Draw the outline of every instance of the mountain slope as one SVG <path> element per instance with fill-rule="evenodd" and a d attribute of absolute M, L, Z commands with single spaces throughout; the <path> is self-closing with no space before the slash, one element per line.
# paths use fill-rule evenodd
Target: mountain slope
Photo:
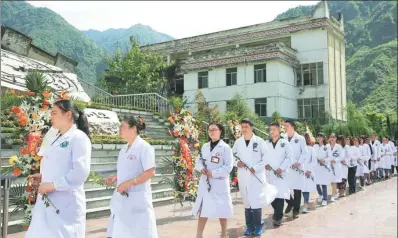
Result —
<path fill-rule="evenodd" d="M 396 80 L 397 74 L 397 1 L 328 1 L 330 12 L 333 16 L 337 16 L 340 11 L 343 15 L 344 19 L 345 33 L 347 42 L 346 49 L 346 55 L 347 95 L 349 100 L 360 106 L 368 105 L 376 110 L 381 111 L 385 109 L 392 110 L 397 110 L 397 98 L 396 94 L 397 88 Z M 315 6 L 301 6 L 292 8 L 276 17 L 275 20 L 278 20 L 306 15 L 310 15 Z M 395 84 L 390 81 L 395 78 Z M 384 95 L 380 94 L 384 91 Z"/>
<path fill-rule="evenodd" d="M 172 39 L 170 36 L 154 31 L 149 27 L 138 24 L 128 29 L 113 29 L 103 32 L 91 30 L 84 33 L 80 31 L 71 25 L 57 13 L 47 8 L 37 8 L 24 1 L 2 1 L 1 8 L 2 24 L 17 30 L 29 36 L 33 39 L 33 43 L 43 49 L 52 53 L 58 52 L 70 57 L 78 62 L 76 72 L 78 76 L 84 80 L 95 83 L 99 77 L 103 75 L 104 71 L 107 67 L 105 60 L 107 52 L 113 53 L 118 45 L 121 47 L 122 51 L 128 49 L 130 36 L 135 36 L 139 44 L 150 44 Z"/>
<path fill-rule="evenodd" d="M 117 48 L 120 48 L 121 52 L 127 52 L 130 48 L 130 37 L 133 36 L 137 41 L 138 45 L 144 45 L 158 43 L 166 41 L 173 40 L 174 38 L 168 35 L 154 31 L 153 29 L 147 26 L 141 24 L 137 24 L 127 29 L 109 29 L 105 31 L 101 31 L 93 30 L 83 31 L 84 34 L 106 50 L 108 54 L 113 55 Z"/>
<path fill-rule="evenodd" d="M 2 17 L 2 24 L 17 30 L 31 37 L 34 44 L 52 53 L 59 52 L 70 57 L 78 62 L 77 71 L 78 76 L 87 81 L 95 82 L 97 76 L 101 74 L 105 68 L 105 51 L 89 39 L 80 31 L 72 26 L 56 13 L 47 8 L 37 8 L 23 1 L 18 1 L 12 2 L 3 0 L 1 9 Z"/>

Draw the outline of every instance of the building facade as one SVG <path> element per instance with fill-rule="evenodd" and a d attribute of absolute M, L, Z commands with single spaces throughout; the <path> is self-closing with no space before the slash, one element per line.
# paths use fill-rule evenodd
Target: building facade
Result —
<path fill-rule="evenodd" d="M 330 15 L 326 1 L 321 1 L 310 16 L 281 20 L 187 38 L 156 44 L 141 47 L 141 50 L 153 52 L 164 55 L 168 62 L 179 60 L 183 74 L 184 95 L 189 101 L 193 101 L 197 91 L 201 90 L 209 104 L 215 104 L 223 111 L 227 110 L 228 101 L 237 93 L 242 94 L 255 112 L 262 117 L 270 117 L 276 111 L 286 118 L 313 120 L 319 120 L 322 124 L 327 116 L 340 120 L 346 120 L 345 110 L 346 102 L 345 53 L 344 27 L 342 16 L 337 19 Z"/>

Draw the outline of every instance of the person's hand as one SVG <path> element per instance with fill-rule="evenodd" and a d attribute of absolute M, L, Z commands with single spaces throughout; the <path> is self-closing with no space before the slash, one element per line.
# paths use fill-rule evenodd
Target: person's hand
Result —
<path fill-rule="evenodd" d="M 329 161 L 332 163 L 330 164 L 335 164 L 337 162 L 333 159 Z"/>
<path fill-rule="evenodd" d="M 39 185 L 38 192 L 40 194 L 45 194 L 50 193 L 55 191 L 55 187 L 53 183 L 49 182 L 45 182 L 47 183 L 42 183 Z"/>
<path fill-rule="evenodd" d="M 319 161 L 322 165 L 323 163 L 324 165 L 325 161 L 324 159 L 320 159 Z"/>
<path fill-rule="evenodd" d="M 209 178 L 212 178 L 212 172 L 211 171 L 207 171 L 205 175 Z"/>
<path fill-rule="evenodd" d="M 344 166 L 346 163 L 343 159 L 341 162 Z"/>
<path fill-rule="evenodd" d="M 268 165 L 266 165 L 265 168 L 267 170 L 271 170 L 271 167 Z"/>
<path fill-rule="evenodd" d="M 126 181 L 117 186 L 117 191 L 120 193 L 125 192 L 132 186 L 132 182 L 128 180 L 129 181 Z"/>
<path fill-rule="evenodd" d="M 308 176 L 311 174 L 311 171 L 306 171 L 305 175 Z"/>
<path fill-rule="evenodd" d="M 201 171 L 201 174 L 206 175 L 207 175 L 208 170 L 207 172 L 207 170 L 203 168 Z"/>
<path fill-rule="evenodd" d="M 238 161 L 237 166 L 240 168 L 244 167 L 244 163 L 240 161 Z"/>
<path fill-rule="evenodd" d="M 295 163 L 291 166 L 294 168 L 298 168 L 301 164 L 298 162 Z"/>
<path fill-rule="evenodd" d="M 250 168 L 249 170 L 253 173 L 255 173 L 255 172 L 254 168 Z"/>
<path fill-rule="evenodd" d="M 117 176 L 115 175 L 111 176 L 110 176 L 104 180 L 105 185 L 111 185 L 115 183 L 117 179 Z"/>
<path fill-rule="evenodd" d="M 275 172 L 276 174 L 280 175 L 282 173 L 282 169 L 278 168 Z"/>
<path fill-rule="evenodd" d="M 29 184 L 29 185 L 33 185 L 36 186 L 40 184 L 41 182 L 42 175 L 39 173 L 35 173 L 37 174 L 29 175 L 27 179 Z"/>

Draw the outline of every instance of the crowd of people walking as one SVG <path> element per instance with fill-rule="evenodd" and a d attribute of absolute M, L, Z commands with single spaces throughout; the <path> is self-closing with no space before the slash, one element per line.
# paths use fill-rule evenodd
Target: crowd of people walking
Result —
<path fill-rule="evenodd" d="M 318 201 L 323 206 L 340 198 L 354 193 L 365 186 L 391 177 L 397 169 L 397 148 L 386 136 L 379 142 L 374 134 L 370 139 L 365 137 L 345 137 L 341 135 L 330 134 L 328 138 L 322 133 L 317 134 L 315 142 L 310 134 L 299 135 L 295 129 L 294 121 L 284 121 L 286 134 L 281 136 L 281 125 L 276 122 L 270 124 L 270 140 L 265 140 L 253 134 L 253 122 L 249 119 L 243 119 L 241 123 L 242 136 L 236 140 L 233 148 L 223 141 L 224 129 L 222 125 L 215 123 L 210 124 L 208 130 L 210 141 L 202 146 L 194 168 L 201 173 L 197 198 L 192 210 L 193 214 L 199 216 L 196 237 L 201 238 L 208 218 L 219 219 L 221 230 L 221 237 L 227 237 L 228 219 L 233 216 L 233 209 L 230 185 L 230 173 L 236 165 L 240 191 L 245 209 L 246 236 L 261 236 L 263 228 L 262 209 L 270 204 L 274 209 L 273 224 L 278 227 L 282 224 L 284 215 L 291 213 L 293 218 L 298 218 L 300 212 L 306 213 L 311 209 L 310 200 L 310 192 L 318 192 Z M 51 110 L 51 124 L 56 133 L 47 133 L 39 153 L 43 156 L 39 173 L 29 177 L 29 182 L 39 184 L 38 191 L 39 195 L 32 213 L 32 220 L 25 237 L 32 238 L 84 238 L 86 231 L 86 199 L 84 189 L 84 184 L 90 172 L 91 155 L 92 151 L 86 115 L 68 100 L 60 100 L 55 103 Z M 155 149 L 139 136 L 141 131 L 145 130 L 145 122 L 132 116 L 123 118 L 120 129 L 120 136 L 126 141 L 126 145 L 120 150 L 117 163 L 117 175 L 111 176 L 103 182 L 108 185 L 117 184 L 110 204 L 111 212 L 107 232 L 107 237 L 120 238 L 158 238 L 155 213 L 152 203 L 151 178 L 155 175 Z M 57 210 L 49 208 L 44 197 L 51 199 L 53 205 Z M 328 188 L 331 184 L 331 197 L 328 201 Z M 302 207 L 302 196 L 305 202 Z M 345 190 L 348 182 L 348 192 Z M 356 186 L 359 179 L 359 188 Z"/>

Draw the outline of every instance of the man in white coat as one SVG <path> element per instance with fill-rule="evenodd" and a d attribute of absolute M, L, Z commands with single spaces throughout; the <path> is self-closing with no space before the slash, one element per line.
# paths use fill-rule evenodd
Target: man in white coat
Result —
<path fill-rule="evenodd" d="M 233 148 L 233 152 L 239 159 L 236 158 L 237 160 L 239 188 L 245 208 L 245 219 L 247 228 L 244 235 L 248 236 L 253 235 L 260 236 L 262 232 L 262 207 L 265 206 L 262 194 L 263 184 L 266 183 L 265 174 L 265 166 L 264 155 L 266 148 L 265 143 L 263 139 L 253 134 L 253 122 L 249 119 L 243 119 L 241 122 L 241 127 L 243 136 L 236 140 Z"/>
<path fill-rule="evenodd" d="M 280 137 L 280 124 L 274 121 L 269 127 L 271 139 L 265 143 L 267 144 L 265 154 L 266 155 L 265 160 L 266 164 L 265 168 L 267 181 L 271 184 L 276 186 L 278 190 L 277 198 L 272 202 L 272 206 L 274 210 L 273 218 L 274 222 L 274 226 L 280 226 L 282 222 L 283 215 L 284 199 L 288 199 L 290 196 L 289 185 L 286 179 L 286 175 L 289 169 L 288 169 L 292 164 L 292 157 L 293 157 L 291 148 L 290 143 L 286 140 Z"/>
<path fill-rule="evenodd" d="M 289 181 L 290 189 L 293 189 L 294 193 L 294 199 L 290 195 L 290 199 L 286 201 L 288 205 L 285 211 L 286 214 L 291 212 L 293 209 L 293 218 L 297 218 L 299 214 L 300 210 L 301 198 L 302 190 L 305 184 L 304 165 L 308 155 L 308 150 L 306 144 L 305 138 L 297 133 L 295 130 L 296 126 L 294 122 L 289 120 L 285 120 L 285 126 L 286 134 L 284 135 L 284 139 L 288 140 L 291 146 L 293 154 L 293 163 L 287 176 L 287 180 Z"/>
<path fill-rule="evenodd" d="M 374 171 L 374 178 L 371 180 L 381 179 L 383 175 L 383 170 L 380 166 L 379 168 L 380 161 L 379 148 L 381 144 L 379 140 L 376 138 L 378 137 L 376 133 L 373 133 L 371 137 L 371 144 L 373 152 L 372 159 L 371 170 Z"/>

